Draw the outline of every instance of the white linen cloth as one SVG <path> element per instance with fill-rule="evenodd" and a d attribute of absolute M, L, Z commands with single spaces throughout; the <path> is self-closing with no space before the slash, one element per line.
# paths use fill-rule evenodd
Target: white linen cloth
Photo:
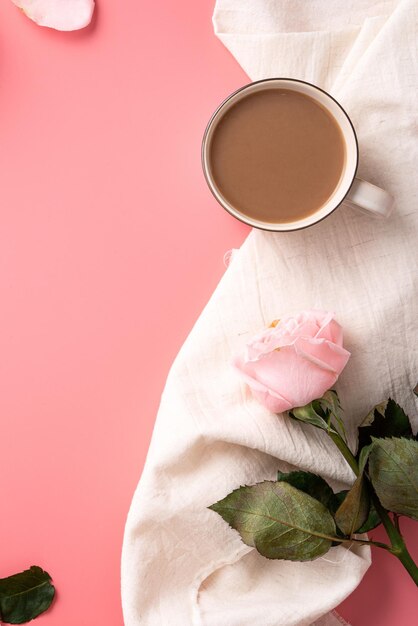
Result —
<path fill-rule="evenodd" d="M 322 558 L 306 563 L 267 560 L 242 543 L 237 533 L 206 507 L 239 486 L 275 477 L 277 469 L 301 468 L 322 474 L 335 488 L 353 480 L 349 469 L 324 433 L 268 412 L 249 393 L 230 365 L 230 358 L 252 334 L 284 315 L 306 308 L 333 310 L 345 331 L 345 345 L 353 354 L 337 386 L 347 416 L 352 445 L 355 426 L 372 405 L 391 395 L 411 413 L 414 409 L 412 390 L 418 379 L 418 357 L 415 338 L 418 315 L 417 288 L 417 150 L 415 113 L 418 81 L 418 7 L 416 1 L 320 0 L 217 0 L 214 17 L 215 31 L 252 79 L 277 76 L 306 79 L 330 91 L 343 104 L 358 131 L 361 158 L 359 175 L 387 189 L 396 199 L 395 213 L 388 220 L 377 220 L 343 206 L 319 225 L 299 232 L 276 234 L 253 230 L 233 260 L 181 350 L 171 370 L 164 390 L 147 461 L 127 519 L 122 558 L 122 595 L 125 626 L 299 626 L 341 623 L 333 614 L 322 617 L 340 603 L 358 584 L 369 565 L 369 549 L 334 548 Z"/>

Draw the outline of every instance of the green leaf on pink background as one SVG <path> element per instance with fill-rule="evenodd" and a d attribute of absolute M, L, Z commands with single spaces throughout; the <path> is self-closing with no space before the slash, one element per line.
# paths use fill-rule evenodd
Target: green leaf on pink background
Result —
<path fill-rule="evenodd" d="M 0 621 L 9 624 L 20 624 L 28 622 L 47 610 L 51 604 L 55 594 L 55 589 L 51 582 L 51 578 L 49 574 L 41 568 L 37 566 L 31 566 L 29 569 L 19 573 L 0 580 Z"/>
<path fill-rule="evenodd" d="M 12 2 L 24 12 L 28 17 L 39 25 L 44 26 L 63 31 L 71 31 L 80 29 L 86 27 L 91 21 L 94 10 L 95 4 L 94 0 L 12 0 Z"/>

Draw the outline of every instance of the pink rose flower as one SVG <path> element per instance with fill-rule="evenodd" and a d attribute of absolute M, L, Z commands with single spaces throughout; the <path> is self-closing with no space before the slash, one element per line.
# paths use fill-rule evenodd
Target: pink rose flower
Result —
<path fill-rule="evenodd" d="M 344 368 L 350 356 L 349 352 L 343 348 L 343 335 L 341 326 L 333 319 L 333 313 L 311 310 L 304 311 L 293 317 L 289 317 L 273 322 L 271 326 L 253 337 L 247 345 L 245 352 L 234 359 L 233 363 L 250 387 L 254 396 L 272 412 L 279 413 L 296 407 L 303 406 L 320 397 L 333 386 Z"/>

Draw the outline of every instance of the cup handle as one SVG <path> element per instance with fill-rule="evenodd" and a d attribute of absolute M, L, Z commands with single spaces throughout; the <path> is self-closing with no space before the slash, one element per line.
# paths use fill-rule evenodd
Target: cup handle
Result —
<path fill-rule="evenodd" d="M 344 203 L 351 207 L 379 218 L 384 218 L 389 217 L 393 209 L 394 203 L 394 198 L 388 192 L 362 179 L 356 177 L 351 187 L 349 192 L 344 201 Z"/>

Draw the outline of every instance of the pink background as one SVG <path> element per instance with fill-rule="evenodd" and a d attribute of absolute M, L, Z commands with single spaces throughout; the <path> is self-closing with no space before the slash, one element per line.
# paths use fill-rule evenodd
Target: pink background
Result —
<path fill-rule="evenodd" d="M 57 586 L 57 599 L 52 609 L 36 622 L 41 626 L 123 625 L 119 593 L 120 556 L 124 522 L 144 462 L 161 393 L 170 364 L 222 274 L 224 251 L 241 244 L 249 230 L 220 209 L 208 192 L 200 168 L 200 141 L 207 119 L 220 100 L 248 79 L 213 34 L 211 22 L 213 0 L 183 0 L 142 3 L 101 0 L 92 27 L 77 33 L 60 33 L 35 26 L 9 2 L 0 3 L 0 260 L 1 306 L 0 310 L 1 496 L 0 534 L 1 550 L 0 577 L 38 563 L 50 572 Z M 362 585 L 341 607 L 341 614 L 356 626 L 413 626 L 414 586 L 392 557 L 375 551 L 375 563 Z M 406 537 L 413 542 L 413 523 L 403 521 Z"/>

